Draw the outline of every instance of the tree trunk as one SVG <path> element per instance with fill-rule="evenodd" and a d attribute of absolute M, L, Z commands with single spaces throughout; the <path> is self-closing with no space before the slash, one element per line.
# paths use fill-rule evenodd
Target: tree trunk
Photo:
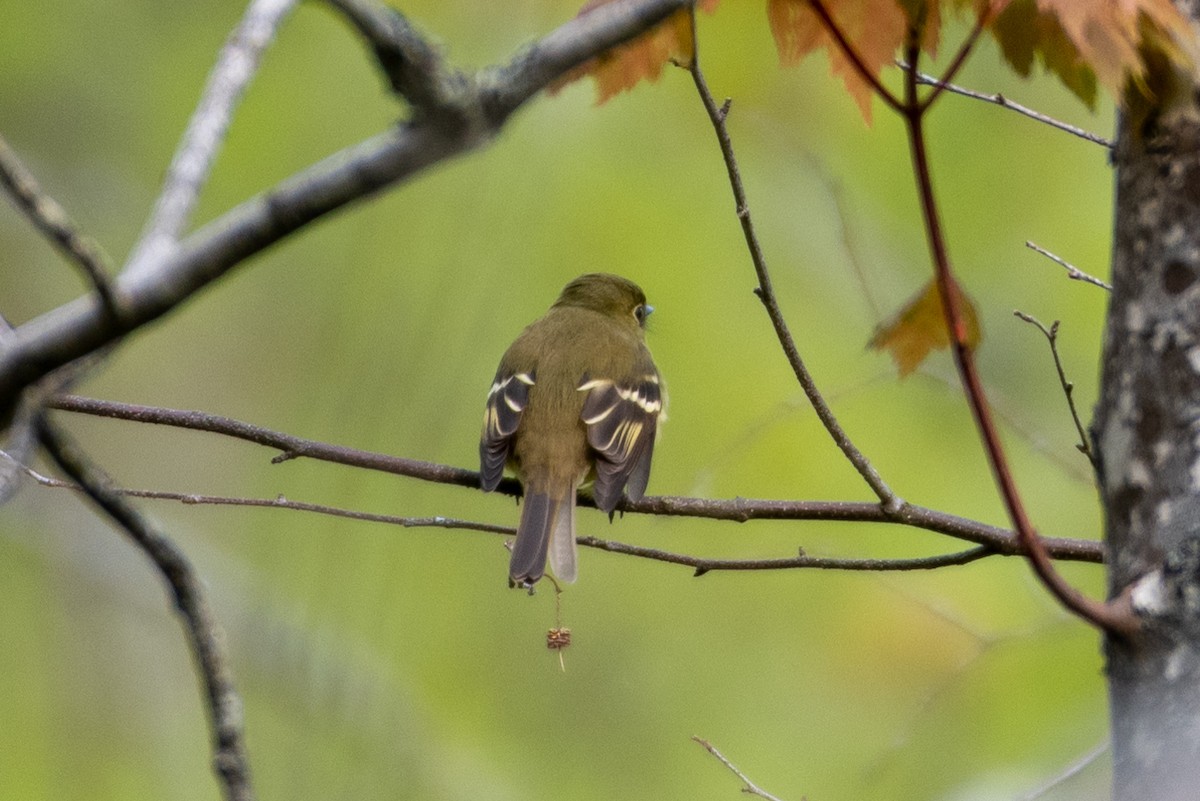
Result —
<path fill-rule="evenodd" d="M 1104 508 L 1110 597 L 1127 594 L 1146 627 L 1135 639 L 1107 638 L 1106 649 L 1112 732 L 1115 801 L 1200 799 L 1200 117 L 1196 87 L 1190 79 L 1153 77 L 1156 101 L 1133 97 L 1120 121 L 1115 151 L 1116 199 L 1111 299 L 1105 333 L 1101 389 L 1092 432 L 1100 462 L 1099 479 Z"/>

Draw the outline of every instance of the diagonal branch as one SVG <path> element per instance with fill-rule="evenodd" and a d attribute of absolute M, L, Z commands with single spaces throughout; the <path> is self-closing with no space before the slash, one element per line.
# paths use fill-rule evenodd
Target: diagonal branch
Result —
<path fill-rule="evenodd" d="M 216 620 L 204 592 L 202 584 L 184 553 L 119 492 L 114 491 L 107 476 L 96 466 L 63 434 L 42 415 L 37 422 L 39 439 L 49 456 L 127 535 L 149 558 L 169 585 L 176 606 L 183 619 L 185 632 L 203 682 L 213 734 L 214 766 L 226 801 L 252 801 L 253 796 L 243 733 L 243 703 L 233 684 L 223 631 Z"/>
<path fill-rule="evenodd" d="M 78 266 L 92 286 L 105 312 L 111 315 L 116 309 L 109 277 L 110 270 L 107 256 L 95 241 L 81 232 L 62 207 L 44 191 L 34 176 L 22 162 L 7 142 L 0 136 L 0 184 L 4 185 L 16 205 L 41 232 L 47 236 Z"/>
<path fill-rule="evenodd" d="M 1084 272 L 1062 258 L 1032 242 L 1027 240 L 1026 247 L 1048 258 L 1061 266 L 1066 270 L 1068 278 L 1097 286 L 1111 292 L 1113 288 L 1111 284 Z"/>
<path fill-rule="evenodd" d="M 763 790 L 753 782 L 711 743 L 697 736 L 692 736 L 692 740 L 701 746 L 720 762 L 743 783 L 742 793 L 753 795 L 768 801 L 782 801 L 777 797 Z"/>
<path fill-rule="evenodd" d="M 1113 144 L 1111 140 L 1065 122 L 1061 121 L 1016 102 L 999 93 L 988 94 L 969 89 L 949 82 L 944 78 L 939 78 L 917 71 L 916 78 L 918 84 L 936 87 L 950 93 L 1000 106 L 1057 129 L 1066 132 L 1090 142 L 1112 149 Z M 909 68 L 905 61 L 897 61 L 898 66 L 906 72 Z"/>
<path fill-rule="evenodd" d="M 374 0 L 328 0 L 329 4 L 342 13 L 367 41 L 395 93 L 405 98 L 416 108 L 434 107 L 447 101 L 451 74 L 444 68 L 438 49 L 422 37 L 401 13 Z"/>
<path fill-rule="evenodd" d="M 951 62 L 943 74 L 942 78 L 934 83 L 934 88 L 920 104 L 920 111 L 924 112 L 936 101 L 941 94 L 954 79 L 967 60 L 984 28 L 991 19 L 994 7 L 992 4 L 987 4 L 978 13 L 974 24 L 970 33 L 962 43 Z M 911 62 L 915 64 L 915 53 L 919 51 L 910 51 Z"/>
<path fill-rule="evenodd" d="M 876 494 L 885 510 L 897 513 L 905 503 L 887 484 L 842 428 L 805 365 L 784 318 L 775 295 L 768 267 L 751 218 L 744 187 L 726 123 L 730 101 L 718 108 L 701 70 L 698 51 L 688 68 L 715 131 L 725 164 L 734 198 L 736 210 L 759 283 L 756 293 L 764 305 L 789 363 L 808 400 L 828 433 L 862 478 Z"/>
<path fill-rule="evenodd" d="M 169 167 L 164 184 L 140 240 L 135 246 L 125 269 L 134 272 L 155 267 L 175 248 L 187 226 L 232 121 L 233 114 L 245 90 L 256 73 L 263 52 L 273 39 L 276 31 L 295 5 L 296 0 L 252 0 L 242 19 L 225 44 Z"/>
<path fill-rule="evenodd" d="M 333 155 L 286 180 L 264 194 L 238 205 L 187 238 L 160 259 L 144 261 L 137 270 L 125 270 L 116 282 L 119 325 L 111 326 L 90 298 L 79 298 L 24 324 L 0 343 L 0 419 L 4 418 L 24 388 L 56 368 L 108 344 L 166 314 L 242 262 L 324 216 L 384 189 L 407 181 L 429 167 L 490 143 L 514 112 L 569 69 L 641 33 L 676 10 L 690 6 L 690 0 L 628 0 L 576 18 L 523 49 L 508 64 L 468 76 L 450 104 L 428 110 L 397 127 Z"/>

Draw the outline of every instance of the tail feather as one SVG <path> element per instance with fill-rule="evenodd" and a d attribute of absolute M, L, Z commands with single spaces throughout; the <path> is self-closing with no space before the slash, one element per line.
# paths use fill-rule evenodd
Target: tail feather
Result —
<path fill-rule="evenodd" d="M 555 577 L 560 581 L 566 583 L 575 583 L 577 576 L 576 542 L 575 533 L 575 506 L 573 496 L 559 505 L 555 517 L 549 544 L 549 561 Z"/>
<path fill-rule="evenodd" d="M 545 573 L 548 552 L 555 575 L 559 580 L 570 583 L 575 581 L 576 575 L 574 524 L 574 492 L 550 493 L 526 488 L 522 511 L 510 562 L 510 583 L 515 586 L 531 585 L 539 580 Z"/>

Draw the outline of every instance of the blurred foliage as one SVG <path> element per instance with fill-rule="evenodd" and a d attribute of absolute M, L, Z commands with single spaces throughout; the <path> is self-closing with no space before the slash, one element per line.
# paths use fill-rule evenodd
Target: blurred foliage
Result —
<path fill-rule="evenodd" d="M 542 639 L 556 618 L 553 592 L 509 592 L 502 537 L 437 529 L 394 529 L 289 512 L 147 503 L 198 564 L 228 632 L 260 798 L 587 799 L 735 798 L 738 782 L 689 738 L 705 736 L 761 785 L 784 798 L 1013 799 L 1059 772 L 1106 737 L 1106 713 L 1097 636 L 1055 608 L 1020 561 L 996 559 L 930 574 L 746 573 L 692 577 L 686 569 L 583 550 L 580 581 L 562 598 L 564 622 L 575 631 L 564 673 Z M 587 84 L 530 104 L 493 145 L 326 220 L 248 263 L 164 321 L 130 338 L 81 390 L 100 397 L 209 411 L 323 440 L 473 468 L 484 394 L 503 348 L 576 274 L 602 268 L 637 279 L 657 307 L 649 340 L 671 388 L 671 416 L 657 450 L 651 493 L 842 499 L 870 498 L 806 407 L 762 312 L 712 132 L 685 72 L 674 71 L 597 109 Z M 821 59 L 781 71 L 758 3 L 730 3 L 698 22 L 701 57 L 714 92 L 734 98 L 730 123 L 760 234 L 799 346 L 847 430 L 904 498 L 999 525 L 1004 517 L 945 352 L 901 382 L 886 356 L 864 349 L 873 330 L 929 278 L 903 131 L 880 107 L 870 130 Z M 0 515 L 0 798 L 214 799 L 207 732 L 188 653 L 160 580 L 127 542 L 67 492 L 28 486 Z M 985 329 L 979 356 L 1033 518 L 1044 534 L 1098 537 L 1099 515 L 1043 336 L 1011 317 L 1013 307 L 1062 324 L 1061 348 L 1084 411 L 1093 403 L 1104 297 L 1022 246 L 1030 238 L 1098 275 L 1107 265 L 1111 182 L 1103 150 L 991 106 L 946 96 L 928 126 L 951 250 Z M 2 131 L 53 195 L 119 260 L 133 243 L 216 52 L 243 10 L 240 2 L 0 3 Z M 309 2 L 290 18 L 239 112 L 202 204 L 200 223 L 328 153 L 385 128 L 402 115 L 358 40 L 324 4 Z M 452 516 L 515 524 L 512 500 L 301 460 L 270 466 L 268 451 L 209 435 L 59 416 L 125 486 L 296 499 L 395 514 Z M 580 533 L 705 555 L 917 555 L 953 549 L 957 543 L 907 528 L 837 524 L 731 524 L 631 516 L 613 522 L 581 510 Z M 493 64 L 576 13 L 571 2 L 398 2 L 462 66 Z M 77 275 L 9 208 L 0 210 L 0 311 L 19 324 L 83 291 Z M 1051 80 L 1018 81 L 985 42 L 959 79 L 1102 132 L 1111 126 L 1111 109 L 1092 117 Z M 1046 798 L 1094 798 L 1105 794 L 1106 770 L 1094 765 Z M 1102 591 L 1100 568 L 1070 565 L 1068 576 L 1091 593 Z"/>

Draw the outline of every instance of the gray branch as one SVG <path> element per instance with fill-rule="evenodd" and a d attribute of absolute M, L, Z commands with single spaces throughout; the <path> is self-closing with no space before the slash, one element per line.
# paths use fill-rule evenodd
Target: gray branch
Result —
<path fill-rule="evenodd" d="M 271 42 L 278 28 L 294 6 L 297 0 L 252 0 L 241 21 L 224 46 L 168 171 L 165 182 L 149 221 L 127 264 L 126 271 L 133 272 L 160 263 L 177 244 L 188 223 L 230 125 L 238 103 L 256 72 L 262 53 Z"/>
<path fill-rule="evenodd" d="M 15 204 L 27 217 L 32 224 L 52 241 L 78 266 L 94 289 L 96 296 L 107 311 L 112 314 L 114 304 L 110 282 L 107 256 L 92 238 L 82 233 L 68 215 L 65 209 L 44 191 L 34 176 L 22 162 L 6 140 L 0 137 L 0 184 L 5 188 Z M 2 333 L 6 336 L 12 331 L 6 322 Z"/>
<path fill-rule="evenodd" d="M 203 684 L 212 729 L 213 747 L 213 766 L 226 801 L 254 801 L 243 728 L 243 703 L 233 684 L 224 631 L 216 620 L 200 579 L 186 556 L 171 539 L 113 487 L 107 475 L 87 458 L 73 442 L 42 416 L 37 420 L 38 436 L 48 455 L 130 539 L 151 561 L 167 583 L 179 614 Z"/>
<path fill-rule="evenodd" d="M 190 236 L 160 259 L 123 272 L 114 284 L 117 322 L 104 313 L 93 295 L 76 299 L 20 326 L 0 344 L 0 420 L 12 408 L 23 389 L 52 370 L 108 344 L 167 313 L 242 262 L 325 215 L 409 179 L 430 166 L 485 145 L 495 137 L 512 114 L 555 79 L 603 51 L 632 38 L 675 11 L 692 5 L 690 0 L 624 0 L 579 16 L 522 50 L 509 63 L 454 80 L 451 72 L 431 76 L 428 83 L 453 90 L 438 93 L 397 127 L 333 155 L 229 211 Z M 385 28 L 414 50 L 422 40 L 410 25 L 395 25 Z"/>

